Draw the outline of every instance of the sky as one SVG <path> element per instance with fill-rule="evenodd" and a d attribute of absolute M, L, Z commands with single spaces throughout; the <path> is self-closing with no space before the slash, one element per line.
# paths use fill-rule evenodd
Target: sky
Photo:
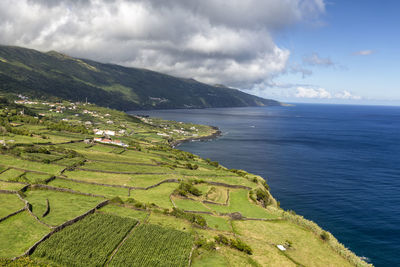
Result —
<path fill-rule="evenodd" d="M 6 45 L 17 45 L 45 51 L 55 50 L 73 56 L 132 67 L 146 68 L 211 84 L 222 84 L 264 97 L 290 102 L 372 104 L 400 105 L 400 54 L 398 50 L 400 46 L 400 19 L 397 14 L 400 10 L 400 1 L 350 0 L 158 0 L 0 0 L 0 43 Z"/>

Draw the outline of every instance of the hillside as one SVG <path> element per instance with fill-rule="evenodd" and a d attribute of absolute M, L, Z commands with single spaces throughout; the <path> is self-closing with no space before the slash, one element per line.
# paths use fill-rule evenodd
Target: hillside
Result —
<path fill-rule="evenodd" d="M 7 266 L 368 266 L 362 260 L 344 247 L 329 233 L 324 231 L 314 223 L 292 212 L 282 210 L 269 191 L 269 186 L 263 178 L 242 170 L 228 169 L 218 163 L 186 152 L 171 148 L 177 141 L 212 136 L 218 130 L 212 127 L 157 119 L 130 116 L 125 113 L 89 104 L 39 102 L 35 100 L 26 101 L 22 100 L 15 104 L 0 98 L 0 266 Z"/>
<path fill-rule="evenodd" d="M 122 110 L 147 109 L 229 107 L 279 105 L 277 101 L 265 99 L 244 93 L 238 90 L 217 85 L 213 86 L 198 82 L 192 79 L 184 79 L 148 70 L 135 68 L 129 68 L 111 64 L 104 64 L 90 60 L 74 58 L 54 51 L 44 53 L 34 50 L 24 48 L 8 46 L 0 46 L 0 92 L 21 94 L 33 97 L 48 99 L 53 96 L 54 101 L 58 98 L 74 101 L 87 101 L 103 106 Z"/>

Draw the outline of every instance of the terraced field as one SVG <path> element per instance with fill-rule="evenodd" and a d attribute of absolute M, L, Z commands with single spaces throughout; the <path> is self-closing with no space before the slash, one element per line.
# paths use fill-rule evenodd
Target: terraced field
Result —
<path fill-rule="evenodd" d="M 282 210 L 268 191 L 268 186 L 261 177 L 239 170 L 230 170 L 214 162 L 170 147 L 171 141 L 159 134 L 184 129 L 185 135 L 173 133 L 174 141 L 187 138 L 194 133 L 204 136 L 215 132 L 210 127 L 166 121 L 157 119 L 132 117 L 120 112 L 91 105 L 74 105 L 74 110 L 60 114 L 49 111 L 47 106 L 31 105 L 24 108 L 46 115 L 46 123 L 28 115 L 9 114 L 9 109 L 0 111 L 0 123 L 6 124 L 11 131 L 0 137 L 3 143 L 0 152 L 0 266 L 23 266 L 253 266 L 366 266 L 361 260 L 337 242 L 335 238 L 304 218 Z M 130 145 L 126 147 L 95 143 L 92 126 L 82 127 L 74 114 L 91 121 L 97 127 L 125 133 L 111 137 Z M 6 123 L 12 120 L 31 133 L 21 134 Z M 277 244 L 285 245 L 286 251 L 279 251 Z M 59 123 L 61 118 L 67 118 L 69 122 Z M 113 125 L 107 124 L 107 120 L 115 121 Z"/>

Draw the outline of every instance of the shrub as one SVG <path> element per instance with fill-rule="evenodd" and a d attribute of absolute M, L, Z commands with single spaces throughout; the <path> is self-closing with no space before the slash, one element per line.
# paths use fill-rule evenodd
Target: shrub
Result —
<path fill-rule="evenodd" d="M 186 219 L 195 225 L 203 228 L 207 227 L 207 223 L 205 219 L 200 215 L 191 213 L 187 213 L 180 209 L 174 207 L 172 211 L 169 214 L 178 218 Z"/>
<path fill-rule="evenodd" d="M 325 241 L 329 240 L 329 235 L 326 231 L 322 231 L 320 235 L 321 239 Z"/>
<path fill-rule="evenodd" d="M 186 181 L 182 181 L 179 186 L 175 193 L 177 193 L 182 196 L 186 196 L 189 194 L 191 194 L 195 196 L 201 196 L 202 194 L 203 193 L 190 182 Z"/>
<path fill-rule="evenodd" d="M 252 251 L 251 247 L 239 239 L 229 239 L 225 236 L 221 234 L 217 235 L 219 236 L 214 237 L 216 243 L 225 245 L 238 250 L 246 253 L 250 255 L 252 255 Z"/>

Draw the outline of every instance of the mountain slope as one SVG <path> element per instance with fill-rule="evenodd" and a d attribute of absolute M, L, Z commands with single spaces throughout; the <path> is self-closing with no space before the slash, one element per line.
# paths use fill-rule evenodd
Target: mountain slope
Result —
<path fill-rule="evenodd" d="M 183 79 L 160 73 L 143 69 L 124 67 L 112 64 L 104 64 L 89 60 L 73 58 L 54 51 L 44 53 L 30 49 L 8 46 L 0 46 L 0 92 L 10 92 L 24 94 L 30 96 L 47 98 L 51 97 L 83 102 L 87 97 L 89 101 L 101 105 L 123 110 L 141 109 L 227 107 L 254 106 L 281 105 L 277 101 L 265 99 L 244 93 L 238 90 L 220 86 L 213 86 L 198 82 L 192 79 Z"/>

